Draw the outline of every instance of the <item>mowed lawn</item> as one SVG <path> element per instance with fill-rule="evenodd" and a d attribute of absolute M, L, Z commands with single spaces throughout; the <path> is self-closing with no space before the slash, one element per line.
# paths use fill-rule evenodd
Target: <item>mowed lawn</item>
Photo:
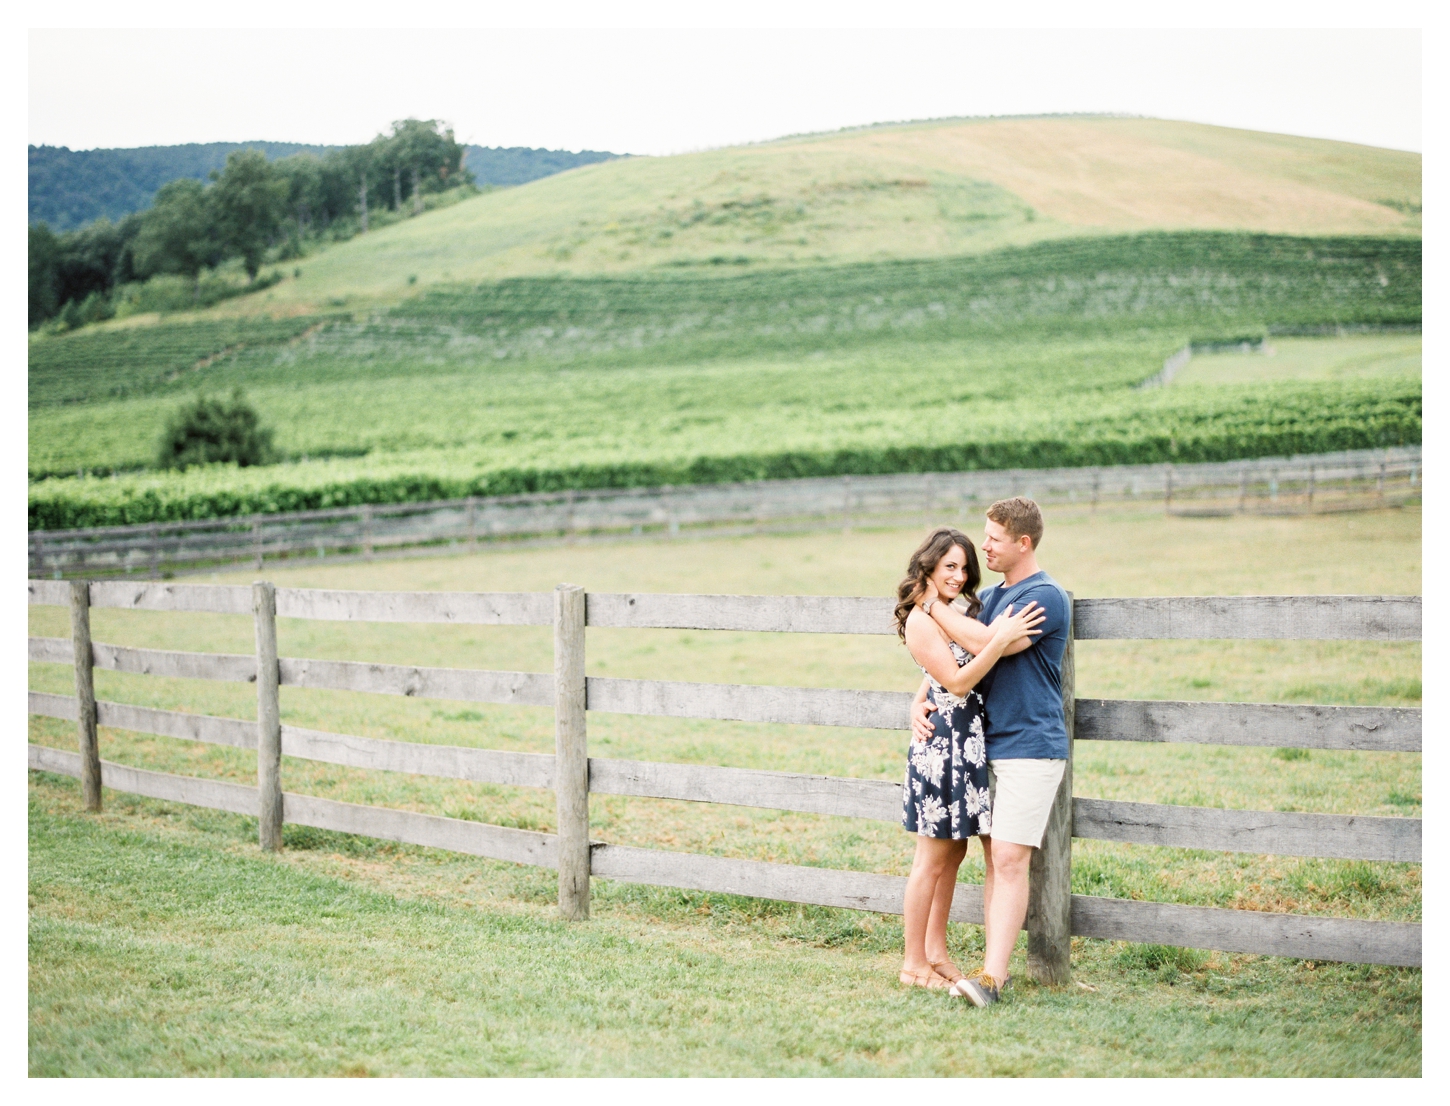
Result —
<path fill-rule="evenodd" d="M 900 919 L 596 881 L 594 920 L 570 927 L 554 920 L 552 873 L 292 827 L 280 857 L 259 854 L 253 820 L 109 793 L 99 819 L 78 812 L 75 782 L 32 773 L 31 1072 L 79 1074 L 1419 1074 L 1420 972 L 1074 941 L 1077 987 L 1052 992 L 1026 983 L 990 1013 L 896 987 Z M 1297 519 L 1169 519 L 1149 510 L 1049 511 L 1043 563 L 1077 595 L 1418 592 L 1421 567 L 1417 510 Z M 599 590 L 886 595 L 920 533 L 898 530 L 488 551 L 473 557 L 266 569 L 268 579 L 301 586 L 491 590 L 543 589 L 565 579 Z M 1419 646 L 1338 642 L 1087 642 L 1079 644 L 1079 695 L 1419 705 Z M 1077 749 L 1077 794 L 1213 806 L 1420 816 L 1418 755 L 1082 744 Z M 1076 842 L 1075 892 L 1369 918 L 1420 920 L 1420 866 L 1275 858 Z M 591 674 L 813 686 L 907 688 L 915 671 L 894 638 L 590 631 Z M 592 802 L 594 836 L 619 843 L 896 873 L 908 870 L 911 841 L 891 824 L 601 795 Z M 591 754 L 887 778 L 899 776 L 902 734 L 590 715 Z M 369 736 L 534 751 L 552 748 L 549 711 L 284 690 L 284 721 Z M 283 654 L 540 671 L 550 668 L 547 630 L 281 623 Z M 288 759 L 283 784 L 293 791 L 551 830 L 550 792 L 370 773 Z M 249 619 L 96 610 L 97 639 L 172 648 L 250 651 Z M 103 729 L 103 756 L 136 765 L 249 782 L 255 762 L 243 752 Z M 251 688 L 96 674 L 102 697 L 248 718 Z M 71 725 L 32 718 L 30 740 L 73 748 Z M 31 633 L 64 636 L 65 611 L 33 607 Z M 67 668 L 33 665 L 32 688 L 68 691 Z M 961 925 L 952 935 L 962 961 L 980 958 L 980 929 Z M 962 878 L 980 879 L 980 854 L 973 850 Z"/>

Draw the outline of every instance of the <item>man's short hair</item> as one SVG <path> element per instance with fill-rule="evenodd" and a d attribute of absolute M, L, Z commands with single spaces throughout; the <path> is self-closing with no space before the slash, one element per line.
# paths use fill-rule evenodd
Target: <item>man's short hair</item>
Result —
<path fill-rule="evenodd" d="M 986 518 L 1004 527 L 1015 540 L 1024 536 L 1030 537 L 1034 553 L 1039 548 L 1044 529 L 1042 514 L 1038 506 L 1033 500 L 1019 496 L 995 502 L 986 510 Z"/>

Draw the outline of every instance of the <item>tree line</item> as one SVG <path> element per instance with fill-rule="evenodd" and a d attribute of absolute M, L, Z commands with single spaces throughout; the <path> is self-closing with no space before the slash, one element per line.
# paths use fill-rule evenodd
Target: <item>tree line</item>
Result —
<path fill-rule="evenodd" d="M 55 234 L 44 222 L 29 228 L 29 324 L 33 329 L 53 318 L 72 327 L 111 315 L 117 289 L 165 273 L 189 279 L 195 300 L 200 301 L 202 273 L 237 258 L 254 286 L 262 264 L 301 256 L 308 241 L 343 239 L 368 230 L 370 211 L 421 212 L 426 195 L 473 184 L 472 175 L 462 168 L 464 150 L 447 127 L 435 120 L 406 119 L 366 144 L 336 149 L 321 157 L 305 152 L 269 161 L 261 150 L 242 150 L 229 153 L 224 169 L 211 172 L 209 183 L 187 177 L 170 181 L 159 189 L 150 208 L 114 222 L 103 218 L 72 232 Z"/>

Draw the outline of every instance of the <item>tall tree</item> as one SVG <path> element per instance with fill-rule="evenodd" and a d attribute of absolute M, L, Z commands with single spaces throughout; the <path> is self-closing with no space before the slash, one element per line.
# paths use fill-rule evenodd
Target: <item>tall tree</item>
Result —
<path fill-rule="evenodd" d="M 45 223 L 29 226 L 28 257 L 29 292 L 28 303 L 28 322 L 32 329 L 55 314 L 61 306 L 59 280 L 60 241 Z"/>
<path fill-rule="evenodd" d="M 274 173 L 264 154 L 255 150 L 233 152 L 228 156 L 225 170 L 212 174 L 216 182 L 211 197 L 217 213 L 218 230 L 227 252 L 242 259 L 249 280 L 255 280 L 266 250 L 275 240 L 287 213 L 291 183 L 280 174 Z"/>
<path fill-rule="evenodd" d="M 190 178 L 183 178 L 168 183 L 158 190 L 153 207 L 143 217 L 133 248 L 137 275 L 145 277 L 157 273 L 179 273 L 192 279 L 194 296 L 199 298 L 199 278 L 201 269 L 217 265 L 225 255 L 224 245 L 218 232 L 215 215 L 208 190 L 201 182 Z"/>

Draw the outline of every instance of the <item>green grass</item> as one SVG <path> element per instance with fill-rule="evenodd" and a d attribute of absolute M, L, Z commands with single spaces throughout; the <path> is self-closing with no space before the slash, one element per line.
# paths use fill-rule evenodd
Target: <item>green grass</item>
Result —
<path fill-rule="evenodd" d="M 257 854 L 252 820 L 109 793 L 100 820 L 78 816 L 75 783 L 32 773 L 32 1072 L 112 1073 L 883 1074 L 1417 1074 L 1420 973 L 1075 940 L 1075 976 L 1097 991 L 1022 988 L 985 1022 L 963 1007 L 894 989 L 900 919 L 599 881 L 588 926 L 554 922 L 551 873 L 290 826 L 281 858 Z M 1043 563 L 1076 594 L 1417 593 L 1422 565 L 1418 511 L 1275 519 L 1186 519 L 1120 508 L 1049 511 Z M 541 590 L 568 579 L 595 590 L 887 594 L 919 533 L 896 530 L 498 551 L 436 560 L 268 569 L 278 584 L 370 589 Z M 1118 800 L 1419 817 L 1420 756 L 1320 750 L 1286 761 L 1272 749 L 1081 743 L 1075 765 L 1075 793 Z M 1412 643 L 1299 642 L 1078 642 L 1078 690 L 1084 696 L 1419 704 L 1420 648 Z M 1413 921 L 1421 919 L 1420 865 L 1268 857 L 1076 841 L 1074 892 L 1216 906 Z M 592 630 L 590 675 L 895 689 L 913 686 L 917 672 L 892 638 Z M 594 796 L 591 834 L 615 843 L 904 875 L 910 842 L 894 824 L 701 804 Z M 896 733 L 590 714 L 590 755 L 897 779 L 903 753 Z M 287 723 L 395 739 L 539 752 L 553 748 L 548 710 L 282 689 Z M 280 622 L 284 655 L 548 671 L 551 649 L 546 629 Z M 283 785 L 305 793 L 549 831 L 555 815 L 549 792 L 353 770 L 287 758 Z M 170 648 L 249 652 L 250 619 L 96 609 L 97 640 Z M 162 771 L 252 782 L 256 761 L 243 751 L 103 729 L 104 757 Z M 256 709 L 250 687 L 104 673 L 95 674 L 101 697 L 245 718 Z M 71 748 L 73 724 L 32 718 L 30 740 Z M 31 687 L 66 693 L 72 676 L 64 666 L 32 665 Z M 64 610 L 30 608 L 32 634 L 68 633 Z M 979 929 L 953 926 L 955 954 L 969 963 L 981 957 Z M 981 853 L 971 850 L 962 878 L 981 879 Z M 927 1045 L 959 1032 L 962 1048 Z"/>
<path fill-rule="evenodd" d="M 1334 382 L 1416 376 L 1422 371 L 1422 342 L 1419 334 L 1386 334 L 1378 335 L 1350 335 L 1328 340 L 1321 338 L 1274 338 L 1265 353 L 1218 353 L 1198 355 L 1174 377 L 1174 386 L 1197 385 L 1271 385 L 1283 382 Z"/>
<path fill-rule="evenodd" d="M 1414 1075 L 1420 1074 L 1420 972 L 1188 953 L 1074 941 L 1079 986 L 1055 992 L 1021 981 L 1000 1006 L 985 1014 L 934 995 L 901 991 L 893 982 L 900 930 L 894 919 L 597 881 L 592 921 L 570 925 L 555 919 L 551 873 L 337 835 L 291 830 L 280 858 L 257 852 L 252 820 L 108 793 L 109 813 L 90 818 L 77 811 L 74 782 L 36 773 L 31 776 L 29 1070 L 31 1075 Z M 956 956 L 981 955 L 972 929 L 952 934 Z"/>
<path fill-rule="evenodd" d="M 1160 120 L 1091 118 L 960 120 L 878 127 L 660 158 L 633 158 L 598 164 L 480 197 L 349 241 L 303 262 L 304 276 L 223 309 L 240 312 L 392 304 L 434 284 L 501 280 L 521 276 L 610 274 L 657 270 L 730 272 L 745 268 L 793 268 L 887 259 L 959 256 L 1041 241 L 1158 229 L 1239 230 L 1292 235 L 1420 235 L 1421 161 L 1419 154 Z"/>

